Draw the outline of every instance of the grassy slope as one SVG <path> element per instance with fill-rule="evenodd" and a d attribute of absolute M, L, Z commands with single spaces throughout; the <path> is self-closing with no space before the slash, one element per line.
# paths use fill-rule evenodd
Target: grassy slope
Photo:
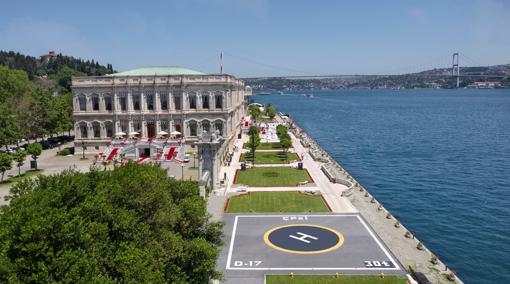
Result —
<path fill-rule="evenodd" d="M 238 171 L 236 183 L 256 187 L 267 187 L 290 186 L 295 186 L 299 183 L 307 180 L 311 182 L 306 170 L 299 170 L 294 168 L 286 167 L 256 167 L 242 171 Z"/>
<path fill-rule="evenodd" d="M 328 209 L 320 195 L 307 195 L 296 192 L 250 192 L 252 193 L 233 197 L 230 200 L 227 212 L 231 213 L 248 212 L 328 212 Z"/>
<path fill-rule="evenodd" d="M 272 150 L 281 149 L 281 146 L 279 142 L 271 142 L 269 143 L 260 143 L 258 147 L 255 149 L 260 150 Z M 243 148 L 248 148 L 246 142 L 244 145 L 243 143 Z"/>
<path fill-rule="evenodd" d="M 284 152 L 256 152 L 255 155 L 255 164 L 285 164 L 289 162 L 287 161 L 298 160 L 298 157 L 296 153 L 287 153 L 287 159 Z M 241 161 L 248 160 L 248 161 L 252 161 L 253 160 L 251 154 L 252 153 L 245 153 L 241 155 Z"/>

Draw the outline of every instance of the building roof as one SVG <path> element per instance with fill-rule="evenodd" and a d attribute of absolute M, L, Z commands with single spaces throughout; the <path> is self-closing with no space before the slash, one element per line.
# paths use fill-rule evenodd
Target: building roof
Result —
<path fill-rule="evenodd" d="M 139 68 L 131 70 L 115 73 L 106 76 L 117 76 L 115 77 L 124 76 L 159 76 L 192 75 L 204 75 L 204 73 L 194 70 L 177 66 L 170 66 L 166 67 L 151 67 Z"/>

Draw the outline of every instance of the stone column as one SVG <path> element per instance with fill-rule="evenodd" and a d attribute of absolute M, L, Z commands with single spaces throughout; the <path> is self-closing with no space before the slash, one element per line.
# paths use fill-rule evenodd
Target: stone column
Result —
<path fill-rule="evenodd" d="M 81 130 L 80 125 L 79 123 L 75 123 L 74 127 L 75 131 L 75 140 L 81 139 L 82 138 L 81 135 Z"/>
<path fill-rule="evenodd" d="M 173 93 L 168 93 L 168 111 L 171 112 L 175 111 L 174 98 Z"/>
<path fill-rule="evenodd" d="M 156 126 L 155 124 L 156 128 L 156 134 L 162 131 L 161 126 L 161 120 L 159 119 L 157 120 L 156 121 Z"/>
<path fill-rule="evenodd" d="M 119 97 L 116 92 L 115 94 L 114 92 L 113 99 L 113 109 L 114 113 L 120 112 L 120 108 Z"/>
<path fill-rule="evenodd" d="M 216 109 L 215 100 L 215 94 L 213 93 L 209 95 L 209 106 L 210 110 L 214 110 Z"/>
<path fill-rule="evenodd" d="M 133 97 L 131 92 L 129 92 L 127 96 L 127 109 L 130 113 L 131 112 L 135 109 L 132 108 L 134 108 L 133 103 Z"/>
<path fill-rule="evenodd" d="M 131 118 L 128 123 L 128 134 L 134 131 L 134 128 L 133 121 Z"/>
<path fill-rule="evenodd" d="M 142 137 L 147 138 L 148 133 L 147 132 L 147 121 L 144 119 L 143 119 L 141 124 L 142 130 Z"/>
<path fill-rule="evenodd" d="M 154 95 L 154 110 L 157 112 L 161 112 L 161 105 L 160 96 L 159 92 L 156 92 Z"/>
<path fill-rule="evenodd" d="M 86 98 L 86 103 L 87 101 L 86 108 L 87 112 L 91 112 L 93 109 L 92 103 L 92 99 L 91 96 L 87 95 Z"/>
<path fill-rule="evenodd" d="M 87 138 L 89 139 L 93 138 L 94 134 L 93 127 L 92 128 L 92 123 L 88 122 L 87 123 Z"/>
<path fill-rule="evenodd" d="M 140 96 L 140 108 L 141 112 L 143 112 L 147 111 L 147 106 L 146 97 L 144 93 L 142 92 Z"/>
<path fill-rule="evenodd" d="M 99 100 L 99 110 L 100 112 L 104 112 L 106 111 L 106 107 L 104 95 L 102 94 L 98 96 Z"/>
<path fill-rule="evenodd" d="M 197 148 L 199 164 L 199 177 L 202 177 L 207 171 L 209 174 L 209 184 L 212 190 L 218 189 L 218 185 L 220 180 L 219 173 L 219 167 L 220 169 L 218 153 L 222 143 L 222 141 L 218 139 L 208 140 L 204 141 L 203 142 L 201 138 L 197 144 Z"/>
<path fill-rule="evenodd" d="M 106 128 L 104 122 L 101 122 L 100 125 L 100 138 L 105 139 L 103 138 L 107 138 L 106 132 Z"/>
<path fill-rule="evenodd" d="M 184 111 L 189 110 L 188 94 L 184 92 L 183 91 L 181 98 L 181 109 Z"/>
<path fill-rule="evenodd" d="M 121 128 L 120 121 L 115 121 L 114 128 L 115 133 L 113 134 L 119 133 L 117 132 L 121 132 Z"/>
<path fill-rule="evenodd" d="M 197 103 L 196 107 L 197 111 L 203 110 L 202 109 L 202 94 L 198 93 L 197 92 L 196 99 L 196 105 Z"/>
<path fill-rule="evenodd" d="M 197 136 L 201 136 L 202 134 L 202 121 L 197 121 Z"/>

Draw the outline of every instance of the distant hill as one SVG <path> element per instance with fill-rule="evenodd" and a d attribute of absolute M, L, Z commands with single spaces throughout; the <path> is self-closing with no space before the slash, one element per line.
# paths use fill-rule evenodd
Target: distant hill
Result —
<path fill-rule="evenodd" d="M 63 88 L 67 91 L 70 91 L 71 76 L 84 75 L 95 75 L 97 76 L 114 73 L 113 66 L 110 64 L 102 65 L 93 60 L 87 60 L 50 52 L 38 58 L 21 54 L 17 52 L 9 51 L 0 51 L 0 64 L 8 67 L 12 69 L 22 70 L 26 72 L 30 80 L 34 80 L 38 85 L 42 85 L 51 89 L 57 85 Z"/>
<path fill-rule="evenodd" d="M 253 90 L 304 90 L 321 89 L 325 90 L 332 89 L 361 88 L 367 88 L 376 89 L 383 88 L 396 89 L 403 88 L 407 89 L 416 88 L 452 88 L 456 87 L 456 78 L 451 76 L 451 68 L 437 68 L 416 73 L 412 73 L 399 75 L 368 75 L 346 76 L 330 78 L 304 78 L 300 79 L 278 78 L 246 79 L 246 84 L 251 86 Z M 461 67 L 460 70 L 462 77 L 460 81 L 460 87 L 466 87 L 475 82 L 483 81 L 494 82 L 498 82 L 500 86 L 506 88 L 510 87 L 510 64 L 503 65 L 470 67 Z M 499 76 L 501 77 L 479 77 L 479 75 Z"/>

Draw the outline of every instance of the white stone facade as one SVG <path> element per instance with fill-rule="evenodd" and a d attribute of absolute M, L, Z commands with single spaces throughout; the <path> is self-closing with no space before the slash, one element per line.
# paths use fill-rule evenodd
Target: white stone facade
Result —
<path fill-rule="evenodd" d="M 154 137 L 160 131 L 172 132 L 180 131 L 187 142 L 192 144 L 203 131 L 213 131 L 218 130 L 225 139 L 229 139 L 239 130 L 242 119 L 245 114 L 245 97 L 251 95 L 251 89 L 245 86 L 243 82 L 232 75 L 217 75 L 119 76 L 74 77 L 72 81 L 73 95 L 73 115 L 75 126 L 75 146 L 80 152 L 83 144 L 87 147 L 86 152 L 94 152 L 107 146 L 113 136 L 119 132 L 140 132 L 142 139 Z"/>

